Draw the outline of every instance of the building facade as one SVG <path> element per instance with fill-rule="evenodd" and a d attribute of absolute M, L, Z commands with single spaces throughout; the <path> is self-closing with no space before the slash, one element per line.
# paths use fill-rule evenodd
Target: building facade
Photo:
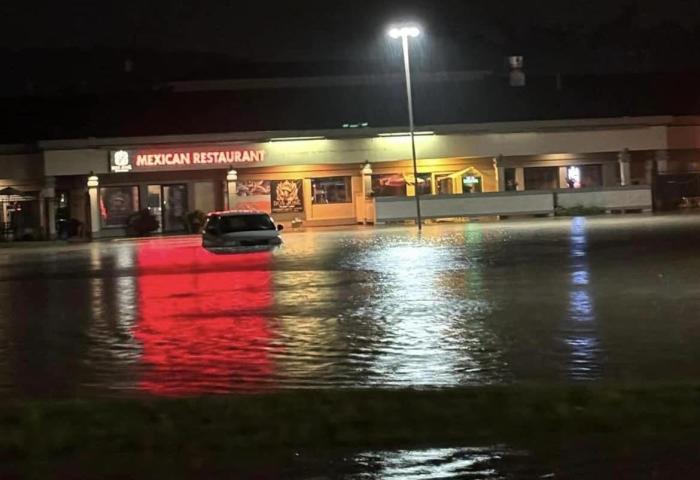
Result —
<path fill-rule="evenodd" d="M 440 195 L 461 195 L 491 192 L 603 188 L 637 184 L 654 186 L 656 208 L 673 207 L 680 197 L 697 193 L 700 164 L 700 119 L 693 117 L 639 117 L 435 126 L 421 127 L 417 133 L 418 179 L 412 173 L 410 137 L 400 129 L 365 128 L 292 132 L 271 132 L 84 139 L 42 141 L 30 146 L 7 146 L 0 150 L 0 187 L 11 186 L 34 198 L 21 204 L 4 203 L 2 214 L 5 225 L 21 220 L 16 236 L 56 237 L 59 223 L 74 218 L 82 227 L 82 233 L 93 238 L 123 236 L 128 216 L 146 208 L 158 219 L 160 232 L 178 232 L 184 229 L 183 216 L 196 209 L 204 212 L 232 208 L 258 209 L 269 212 L 281 223 L 299 220 L 306 226 L 344 225 L 374 222 L 374 198 L 387 196 Z"/>

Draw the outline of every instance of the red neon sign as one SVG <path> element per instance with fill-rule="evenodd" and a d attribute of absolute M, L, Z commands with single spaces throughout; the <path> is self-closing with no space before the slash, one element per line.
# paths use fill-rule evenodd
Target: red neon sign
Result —
<path fill-rule="evenodd" d="M 155 171 L 224 168 L 264 162 L 266 154 L 265 150 L 237 145 L 233 146 L 195 146 L 164 148 L 124 149 L 110 152 L 110 171 L 114 173 L 123 173 L 135 171 Z"/>

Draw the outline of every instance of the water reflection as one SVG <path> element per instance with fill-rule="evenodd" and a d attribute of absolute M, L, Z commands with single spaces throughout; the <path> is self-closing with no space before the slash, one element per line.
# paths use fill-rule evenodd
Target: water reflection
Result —
<path fill-rule="evenodd" d="M 275 271 L 274 276 L 274 295 L 276 326 L 277 330 L 273 342 L 281 348 L 276 350 L 278 371 L 282 381 L 298 385 L 321 385 L 329 383 L 340 385 L 355 385 L 361 381 L 365 354 L 360 354 L 363 350 L 358 344 L 364 335 L 356 324 L 350 333 L 346 331 L 346 316 L 338 312 L 339 305 L 355 304 L 351 297 L 360 289 L 360 281 L 355 283 L 351 274 L 335 270 L 315 271 Z"/>
<path fill-rule="evenodd" d="M 137 313 L 137 289 L 136 280 L 132 273 L 135 266 L 134 249 L 129 245 L 120 245 L 115 248 L 114 256 L 104 257 L 98 248 L 92 248 L 90 255 L 90 267 L 98 274 L 88 279 L 90 287 L 90 300 L 91 320 L 87 329 L 87 334 L 90 339 L 87 361 L 94 365 L 99 377 L 107 376 L 112 379 L 110 389 L 115 390 L 133 389 L 135 382 L 133 366 L 140 364 L 141 349 L 133 334 Z"/>
<path fill-rule="evenodd" d="M 372 272 L 371 286 L 372 294 L 367 296 L 361 313 L 379 329 L 370 346 L 374 356 L 368 383 L 383 385 L 443 386 L 469 382 L 478 377 L 483 381 L 495 358 L 494 352 L 483 355 L 491 341 L 482 320 L 489 313 L 488 300 L 480 292 L 479 262 L 474 260 L 480 247 L 481 233 L 475 230 L 468 236 L 465 249 L 455 248 L 455 243 L 464 242 L 463 235 L 432 230 L 420 236 L 399 237 L 373 246 L 363 245 L 363 257 L 354 259 L 352 268 Z"/>
<path fill-rule="evenodd" d="M 584 217 L 576 217 L 571 221 L 569 255 L 570 283 L 569 300 L 567 312 L 567 319 L 564 329 L 564 342 L 570 350 L 570 359 L 568 363 L 568 373 L 571 378 L 577 380 L 591 380 L 599 376 L 600 362 L 600 347 L 597 333 L 593 299 L 590 290 L 590 271 L 587 254 L 588 244 L 586 220 Z"/>
<path fill-rule="evenodd" d="M 377 383 L 387 384 L 434 385 L 452 385 L 458 383 L 457 352 L 449 347 L 451 330 L 451 319 L 438 317 L 441 303 L 445 300 L 437 286 L 437 280 L 440 273 L 449 271 L 454 263 L 449 252 L 429 244 L 417 241 L 408 245 L 391 245 L 370 254 L 370 262 L 380 274 L 381 293 L 373 306 L 375 317 L 382 320 L 384 331 L 381 354 L 376 357 L 374 365 Z M 441 355 L 434 355 L 440 349 Z"/>
<path fill-rule="evenodd" d="M 142 346 L 145 369 L 138 387 L 150 393 L 171 395 L 210 393 L 258 387 L 269 382 L 275 368 L 269 356 L 271 335 L 267 319 L 272 299 L 269 268 L 270 252 L 225 256 L 211 254 L 196 246 L 186 245 L 163 250 L 157 244 L 144 243 L 138 246 L 137 256 L 138 270 L 138 300 L 139 320 L 135 330 L 135 336 Z M 188 268 L 184 271 L 177 267 L 184 263 Z"/>
<path fill-rule="evenodd" d="M 481 448 L 439 448 L 420 450 L 377 451 L 358 454 L 351 461 L 359 471 L 344 478 L 358 479 L 385 480 L 395 479 L 410 480 L 445 479 L 472 478 L 489 479 L 515 478 L 510 475 L 518 475 L 518 478 L 541 478 L 542 472 L 534 468 L 526 453 L 498 446 Z M 526 468 L 525 463 L 531 463 Z"/>

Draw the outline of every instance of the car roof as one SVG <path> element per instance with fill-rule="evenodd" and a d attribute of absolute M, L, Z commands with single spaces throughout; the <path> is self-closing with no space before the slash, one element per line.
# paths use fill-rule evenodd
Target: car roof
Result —
<path fill-rule="evenodd" d="M 265 212 L 253 210 L 228 210 L 226 211 L 222 211 L 212 212 L 207 215 L 210 216 L 231 216 L 252 215 L 269 215 Z"/>

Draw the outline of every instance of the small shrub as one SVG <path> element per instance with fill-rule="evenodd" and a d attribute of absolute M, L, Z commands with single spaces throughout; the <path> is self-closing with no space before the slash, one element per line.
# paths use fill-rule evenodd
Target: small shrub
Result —
<path fill-rule="evenodd" d="M 606 210 L 600 207 L 588 207 L 580 205 L 576 206 L 567 208 L 563 207 L 556 207 L 555 212 L 555 216 L 587 216 L 605 214 Z"/>
<path fill-rule="evenodd" d="M 183 224 L 187 233 L 198 233 L 201 231 L 206 220 L 206 214 L 199 210 L 193 210 L 195 211 L 188 212 L 182 217 Z"/>
<path fill-rule="evenodd" d="M 149 210 L 144 209 L 130 215 L 127 221 L 127 226 L 126 231 L 128 235 L 144 236 L 157 230 L 159 226 L 157 219 L 151 214 Z"/>

